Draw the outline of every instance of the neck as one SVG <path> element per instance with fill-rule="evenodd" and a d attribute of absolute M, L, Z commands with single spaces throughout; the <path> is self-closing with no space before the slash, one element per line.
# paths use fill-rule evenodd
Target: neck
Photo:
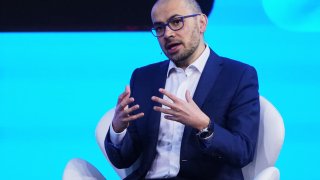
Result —
<path fill-rule="evenodd" d="M 196 61 L 196 59 L 198 59 L 204 51 L 206 47 L 205 43 L 201 42 L 195 52 L 184 61 L 178 62 L 175 63 L 177 67 L 179 67 L 185 70 L 189 65 Z"/>

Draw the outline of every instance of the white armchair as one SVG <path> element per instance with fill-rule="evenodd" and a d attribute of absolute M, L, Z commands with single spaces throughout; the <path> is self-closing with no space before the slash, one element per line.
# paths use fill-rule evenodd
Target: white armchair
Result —
<path fill-rule="evenodd" d="M 276 180 L 280 179 L 280 172 L 274 165 L 279 155 L 284 139 L 285 131 L 283 121 L 281 116 L 274 106 L 267 100 L 264 97 L 260 96 L 260 122 L 258 142 L 254 160 L 252 162 L 242 169 L 245 180 Z M 63 176 L 63 180 L 77 180 L 106 179 L 95 167 L 85 160 L 79 159 L 73 159 L 68 162 L 65 168 Z M 104 140 L 112 120 L 114 112 L 114 109 L 110 109 L 102 118 L 98 124 L 96 130 L 96 138 L 99 146 L 106 158 L 120 177 L 122 179 L 126 177 L 131 172 L 131 168 L 125 169 L 117 169 L 111 164 L 104 149 Z"/>
<path fill-rule="evenodd" d="M 261 96 L 260 97 L 260 120 L 258 141 L 255 155 L 253 161 L 242 169 L 243 175 L 246 180 L 276 180 L 280 179 L 280 173 L 278 169 L 274 167 L 275 163 L 278 158 L 281 149 L 284 141 L 285 131 L 283 120 L 281 116 L 277 110 L 268 100 Z"/>

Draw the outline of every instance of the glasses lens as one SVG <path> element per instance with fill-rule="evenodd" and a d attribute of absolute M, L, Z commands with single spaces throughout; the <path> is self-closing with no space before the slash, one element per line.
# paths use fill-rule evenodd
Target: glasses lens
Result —
<path fill-rule="evenodd" d="M 179 18 L 175 18 L 169 21 L 169 27 L 173 30 L 178 30 L 182 28 L 184 24 L 183 22 L 183 18 L 181 17 Z"/>
<path fill-rule="evenodd" d="M 164 33 L 165 26 L 163 25 L 154 25 L 154 28 L 153 26 L 152 31 L 153 35 L 158 37 L 163 35 Z"/>
<path fill-rule="evenodd" d="M 157 36 L 157 34 L 155 30 L 155 29 L 152 28 L 151 31 L 154 36 Z"/>

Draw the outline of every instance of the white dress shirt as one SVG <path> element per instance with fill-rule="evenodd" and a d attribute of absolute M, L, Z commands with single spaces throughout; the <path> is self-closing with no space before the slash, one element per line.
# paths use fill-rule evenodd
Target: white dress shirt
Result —
<path fill-rule="evenodd" d="M 184 125 L 178 122 L 165 119 L 163 113 L 161 113 L 161 118 L 157 146 L 157 154 L 153 162 L 151 167 L 146 176 L 146 177 L 151 179 L 156 178 L 168 178 L 177 176 L 180 168 L 180 151 L 182 138 L 184 130 Z M 186 89 L 190 91 L 191 96 L 193 96 L 202 72 L 208 58 L 210 54 L 210 50 L 207 45 L 204 52 L 190 65 L 184 70 L 178 67 L 171 61 L 170 61 L 167 73 L 167 77 L 165 87 L 165 89 L 179 98 L 185 100 Z M 116 133 L 110 125 L 110 138 L 112 143 L 117 146 L 121 145 L 121 143 L 125 135 L 126 130 L 120 133 Z M 164 96 L 165 100 L 171 101 L 168 97 Z"/>

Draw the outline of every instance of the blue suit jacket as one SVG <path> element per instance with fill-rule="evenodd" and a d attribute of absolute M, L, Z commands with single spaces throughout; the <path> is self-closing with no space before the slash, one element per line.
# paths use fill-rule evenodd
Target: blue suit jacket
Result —
<path fill-rule="evenodd" d="M 259 99 L 257 75 L 255 69 L 248 65 L 229 59 L 221 57 L 211 51 L 209 58 L 206 64 L 193 97 L 194 100 L 204 113 L 210 117 L 212 127 L 214 130 L 214 136 L 208 140 L 201 140 L 196 136 L 197 130 L 187 126 L 185 128 L 182 141 L 180 157 L 180 170 L 177 177 L 187 179 L 243 179 L 241 168 L 251 162 L 254 156 L 257 139 L 259 123 Z M 138 158 L 141 160 L 139 168 L 127 177 L 127 179 L 143 179 L 150 168 L 153 161 L 156 155 L 156 150 L 160 121 L 160 113 L 153 110 L 153 105 L 160 105 L 150 100 L 153 95 L 163 97 L 157 89 L 165 87 L 166 77 L 169 60 L 158 63 L 149 65 L 135 70 L 132 75 L 130 84 L 132 93 L 136 103 L 140 105 L 140 109 L 137 113 L 141 111 L 145 113 L 144 117 L 131 123 L 126 134 L 123 142 L 120 147 L 115 147 L 111 142 L 108 134 L 105 141 L 106 151 L 111 162 L 118 168 L 126 168 L 133 164 Z"/>

